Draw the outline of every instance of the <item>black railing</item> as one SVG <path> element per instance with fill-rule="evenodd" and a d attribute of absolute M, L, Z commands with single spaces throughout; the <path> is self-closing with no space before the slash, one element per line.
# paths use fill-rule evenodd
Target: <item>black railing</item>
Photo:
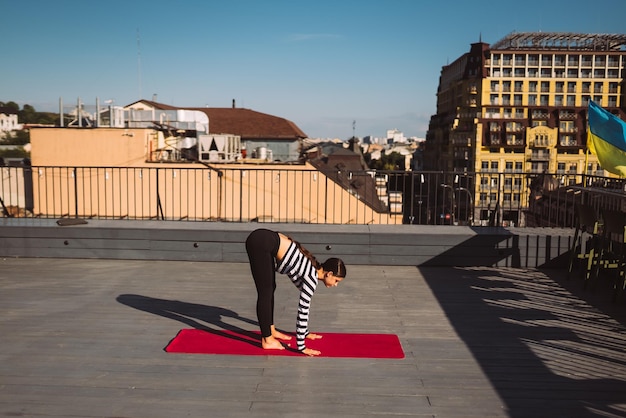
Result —
<path fill-rule="evenodd" d="M 31 216 L 40 218 L 145 219 L 189 221 L 265 222 L 332 224 L 406 224 L 496 226 L 551 226 L 570 227 L 575 224 L 573 207 L 578 202 L 624 209 L 626 180 L 576 174 L 548 174 L 487 171 L 471 173 L 395 171 L 351 171 L 321 172 L 305 166 L 279 166 L 263 167 L 243 165 L 223 167 L 159 165 L 147 167 L 75 167 L 1 166 L 0 202 L 4 216 L 15 217 Z"/>

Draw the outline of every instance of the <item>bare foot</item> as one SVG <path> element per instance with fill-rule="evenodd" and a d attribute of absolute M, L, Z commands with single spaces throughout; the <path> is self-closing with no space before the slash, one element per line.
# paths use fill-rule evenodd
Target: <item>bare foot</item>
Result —
<path fill-rule="evenodd" d="M 273 337 L 280 340 L 288 341 L 292 339 L 292 337 L 277 330 L 276 330 L 275 326 L 272 325 L 271 328 L 271 332 Z"/>
<path fill-rule="evenodd" d="M 275 330 L 272 332 L 272 336 L 277 339 L 282 340 L 288 341 L 292 339 L 292 337 L 291 336 L 280 332 L 280 331 Z"/>
<path fill-rule="evenodd" d="M 262 348 L 265 349 L 284 350 L 285 348 L 277 339 L 272 336 L 268 336 L 270 337 L 263 337 L 262 340 Z"/>

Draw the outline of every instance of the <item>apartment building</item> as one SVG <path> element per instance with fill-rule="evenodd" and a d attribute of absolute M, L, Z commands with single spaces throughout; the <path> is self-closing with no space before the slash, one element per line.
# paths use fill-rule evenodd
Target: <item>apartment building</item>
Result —
<path fill-rule="evenodd" d="M 594 155 L 586 153 L 586 116 L 588 103 L 591 99 L 622 119 L 626 116 L 624 77 L 626 70 L 626 34 L 531 33 L 511 33 L 492 45 L 480 41 L 471 45 L 469 51 L 442 68 L 437 93 L 437 113 L 431 117 L 426 143 L 425 169 L 483 173 L 505 173 L 505 178 L 477 175 L 474 187 L 477 203 L 494 206 L 516 201 L 518 206 L 526 206 L 525 186 L 518 178 L 506 178 L 506 173 L 558 173 L 568 182 L 575 182 L 580 174 L 611 175 L 602 169 Z M 501 182 L 511 186 L 505 191 Z"/>

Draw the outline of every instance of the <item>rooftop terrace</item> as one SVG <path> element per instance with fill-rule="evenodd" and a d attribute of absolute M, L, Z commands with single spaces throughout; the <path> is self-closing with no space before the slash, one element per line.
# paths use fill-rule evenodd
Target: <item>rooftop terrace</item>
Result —
<path fill-rule="evenodd" d="M 312 329 L 319 332 L 391 333 L 398 334 L 406 356 L 402 360 L 169 354 L 163 349 L 182 327 L 215 330 L 237 327 L 255 330 L 254 291 L 247 263 L 224 262 L 31 258 L 1 258 L 0 265 L 2 350 L 0 354 L 0 416 L 54 417 L 262 417 L 277 416 L 306 417 L 424 416 L 435 417 L 552 417 L 626 417 L 626 310 L 623 304 L 613 304 L 602 288 L 583 292 L 579 279 L 566 280 L 564 269 L 547 269 L 349 265 L 349 276 L 336 288 L 318 290 L 312 310 Z M 276 303 L 277 326 L 292 329 L 298 295 L 286 278 L 279 276 Z"/>

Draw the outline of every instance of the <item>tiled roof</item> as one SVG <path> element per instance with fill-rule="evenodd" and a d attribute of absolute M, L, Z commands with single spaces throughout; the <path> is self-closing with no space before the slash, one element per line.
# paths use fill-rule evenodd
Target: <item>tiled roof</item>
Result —
<path fill-rule="evenodd" d="M 377 195 L 376 181 L 367 171 L 368 169 L 363 160 L 361 155 L 340 145 L 329 143 L 323 143 L 311 148 L 307 152 L 308 157 L 307 161 L 333 181 L 356 196 L 376 212 L 385 213 L 387 208 Z"/>
<path fill-rule="evenodd" d="M 254 111 L 249 109 L 239 108 L 183 107 L 176 107 L 156 102 L 145 100 L 139 101 L 149 106 L 161 110 L 175 110 L 179 109 L 199 111 L 207 114 L 209 121 L 209 132 L 215 134 L 221 134 L 225 133 L 239 135 L 243 140 L 248 139 L 300 139 L 308 136 L 292 122 L 283 118 Z"/>
<path fill-rule="evenodd" d="M 305 133 L 292 122 L 286 119 L 266 114 L 243 108 L 191 108 L 189 109 L 203 112 L 207 114 L 209 118 L 209 131 L 212 133 L 229 133 L 241 136 L 242 139 L 298 139 L 308 137 Z"/>

